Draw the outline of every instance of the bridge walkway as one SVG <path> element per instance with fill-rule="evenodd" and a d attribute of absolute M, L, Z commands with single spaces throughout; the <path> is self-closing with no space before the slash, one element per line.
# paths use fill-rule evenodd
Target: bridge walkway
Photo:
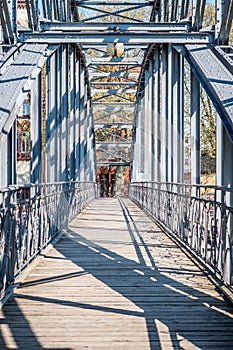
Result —
<path fill-rule="evenodd" d="M 80 215 L 71 222 L 68 229 L 56 245 L 32 271 L 16 290 L 1 312 L 1 326 L 0 349 L 90 349 L 94 350 L 105 349 L 109 350 L 184 349 L 233 349 L 233 317 L 231 304 L 224 300 L 215 287 L 200 269 L 137 207 L 129 199 L 96 199 Z"/>

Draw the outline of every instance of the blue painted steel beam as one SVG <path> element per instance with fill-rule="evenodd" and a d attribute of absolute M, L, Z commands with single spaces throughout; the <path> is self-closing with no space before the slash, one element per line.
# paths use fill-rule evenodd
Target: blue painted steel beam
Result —
<path fill-rule="evenodd" d="M 107 162 L 97 161 L 96 164 L 97 162 L 97 166 L 107 166 L 105 165 L 114 166 L 130 166 L 131 162 L 122 162 L 124 161 L 120 162 L 109 161 Z"/>
<path fill-rule="evenodd" d="M 175 31 L 184 32 L 188 31 L 190 26 L 189 23 L 183 22 L 185 23 L 170 23 L 166 22 L 160 23 L 138 23 L 136 24 L 128 22 L 128 23 L 119 22 L 101 23 L 103 22 L 95 23 L 81 23 L 74 22 L 70 23 L 64 22 L 45 22 L 41 21 L 40 24 L 42 31 L 66 31 L 70 32 L 75 31 L 75 32 L 80 31 L 93 31 L 104 32 L 108 31 L 117 32 L 136 32 L 140 31 L 163 32 L 171 32 Z"/>
<path fill-rule="evenodd" d="M 114 6 L 120 5 L 122 6 L 137 5 L 141 5 L 143 4 L 145 6 L 152 6 L 154 1 L 133 1 L 135 0 L 127 1 L 122 1 L 124 2 L 108 0 L 107 2 L 105 1 L 97 1 L 83 0 L 79 1 L 77 0 L 75 1 L 78 6 L 85 4 L 90 5 L 94 5 L 98 6 L 102 5 L 106 6 L 106 4 Z"/>
<path fill-rule="evenodd" d="M 191 44 L 195 42 L 197 44 L 207 44 L 213 42 L 213 38 L 212 34 L 206 33 L 190 33 L 176 32 L 168 33 L 170 32 L 156 33 L 146 32 L 142 33 L 138 32 L 132 33 L 106 33 L 102 34 L 95 32 L 84 33 L 68 32 L 60 32 L 44 31 L 46 32 L 37 33 L 21 32 L 20 40 L 23 42 L 32 43 L 45 43 L 49 44 L 64 43 L 66 44 L 71 43 L 99 44 L 106 45 L 107 43 L 120 42 L 126 44 L 130 44 L 136 46 L 140 46 L 143 44 L 159 44 L 163 43 L 180 44 Z"/>

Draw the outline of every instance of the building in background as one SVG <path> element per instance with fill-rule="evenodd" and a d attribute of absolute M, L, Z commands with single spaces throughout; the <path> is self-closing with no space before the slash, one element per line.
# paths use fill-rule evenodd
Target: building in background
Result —
<path fill-rule="evenodd" d="M 23 103 L 21 109 L 17 117 L 17 162 L 17 184 L 21 184 L 30 183 L 30 171 L 31 149 L 31 112 L 30 93 L 27 97 Z"/>
<path fill-rule="evenodd" d="M 28 19 L 27 15 L 26 2 L 24 1 L 18 1 L 17 6 L 17 24 L 21 26 L 28 27 Z"/>

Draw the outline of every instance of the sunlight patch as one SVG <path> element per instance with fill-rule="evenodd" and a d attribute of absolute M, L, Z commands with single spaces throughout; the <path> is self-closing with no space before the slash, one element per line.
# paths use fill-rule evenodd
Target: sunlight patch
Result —
<path fill-rule="evenodd" d="M 133 271 L 141 275 L 144 275 L 144 272 L 136 269 L 133 270 Z"/>
<path fill-rule="evenodd" d="M 106 254 L 102 253 L 101 252 L 101 256 L 103 256 L 111 260 L 115 260 L 116 259 Z"/>
<path fill-rule="evenodd" d="M 179 290 L 174 287 L 171 286 L 167 284 L 164 284 L 165 287 L 170 289 L 171 290 L 172 290 L 180 294 L 189 297 L 187 298 L 198 300 L 198 297 L 193 296 L 183 291 Z"/>
<path fill-rule="evenodd" d="M 150 280 L 156 282 L 157 282 L 157 279 L 154 277 L 150 277 Z"/>
<path fill-rule="evenodd" d="M 4 340 L 5 346 L 6 344 L 7 349 L 18 349 L 17 345 L 14 339 L 14 337 L 8 324 L 4 323 L 6 324 L 0 324 L 1 334 Z"/>
<path fill-rule="evenodd" d="M 89 246 L 88 248 L 93 251 L 99 253 L 100 251 L 93 247 L 91 247 Z"/>
<path fill-rule="evenodd" d="M 168 326 L 163 323 L 160 321 L 156 319 L 155 322 L 156 327 L 157 329 L 157 333 L 159 338 L 160 344 L 160 349 L 163 350 L 173 349 L 173 345 L 170 333 Z"/>

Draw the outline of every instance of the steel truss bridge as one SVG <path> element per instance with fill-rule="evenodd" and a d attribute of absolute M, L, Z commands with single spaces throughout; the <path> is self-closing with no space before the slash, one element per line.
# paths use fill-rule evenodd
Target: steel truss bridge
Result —
<path fill-rule="evenodd" d="M 229 0 L 212 2 L 214 16 L 209 26 L 205 27 L 205 15 L 208 5 L 205 0 L 104 1 L 76 0 L 25 0 L 0 0 L 0 7 L 0 178 L 0 280 L 1 298 L 3 305 L 11 294 L 17 279 L 28 267 L 86 206 L 99 195 L 96 180 L 97 170 L 102 167 L 130 167 L 131 172 L 127 195 L 136 204 L 184 249 L 202 265 L 217 286 L 232 300 L 233 283 L 233 50 L 230 39 L 233 15 L 233 2 Z M 216 111 L 216 185 L 200 185 L 201 165 L 201 86 Z M 187 70 L 190 93 L 189 101 L 191 185 L 185 183 L 185 112 L 187 115 L 187 95 L 185 91 L 185 83 Z M 19 146 L 27 156 L 30 175 L 25 184 L 19 183 L 18 156 Z M 24 139 L 19 142 L 17 120 L 22 113 L 30 122 L 30 140 L 29 147 Z M 130 216 L 127 208 L 121 205 L 128 224 Z M 123 47 L 124 53 L 118 54 L 118 49 Z M 28 103 L 29 112 L 22 111 Z M 155 349 L 152 339 L 149 349 Z M 29 130 L 23 129 L 23 138 Z"/>

